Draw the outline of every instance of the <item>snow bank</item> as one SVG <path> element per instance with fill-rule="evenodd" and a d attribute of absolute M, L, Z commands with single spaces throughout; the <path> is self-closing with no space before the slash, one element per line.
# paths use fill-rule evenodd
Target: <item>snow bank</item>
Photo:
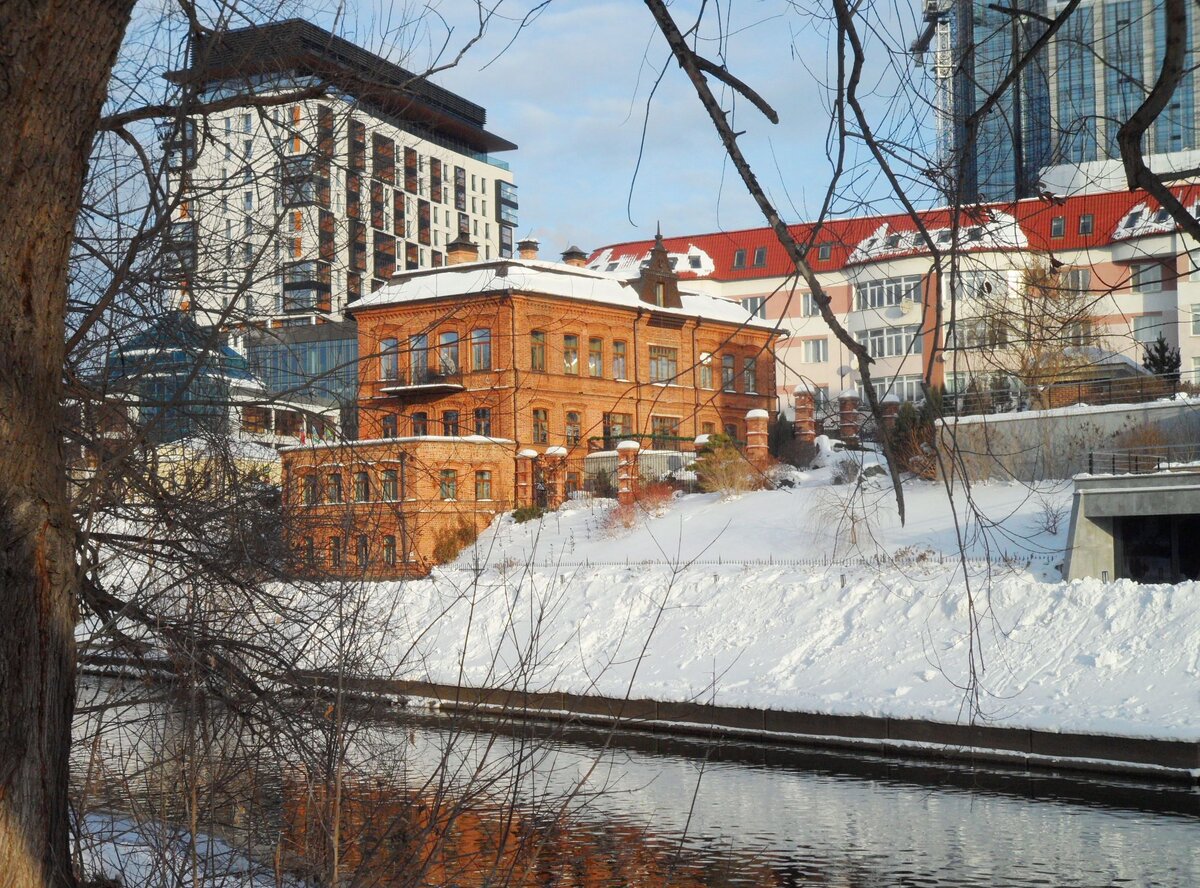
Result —
<path fill-rule="evenodd" d="M 1048 512 L 1062 515 L 1070 490 L 989 483 L 971 489 L 982 516 L 954 521 L 944 491 L 934 484 L 907 485 L 909 521 L 901 528 L 882 477 L 834 488 L 823 471 L 796 475 L 799 486 L 722 502 L 716 495 L 683 496 L 660 518 L 645 517 L 634 529 L 610 528 L 608 504 L 571 504 L 543 519 L 518 525 L 504 517 L 455 563 L 424 581 L 376 585 L 374 596 L 387 607 L 402 602 L 405 624 L 387 637 L 398 677 L 444 682 L 838 713 L 964 721 L 970 709 L 966 687 L 977 673 L 979 719 L 998 725 L 1200 740 L 1200 589 L 1194 584 L 1143 587 L 1131 582 L 1057 582 L 1066 519 L 1050 532 Z M 965 575 L 953 556 L 960 535 L 970 561 Z"/>

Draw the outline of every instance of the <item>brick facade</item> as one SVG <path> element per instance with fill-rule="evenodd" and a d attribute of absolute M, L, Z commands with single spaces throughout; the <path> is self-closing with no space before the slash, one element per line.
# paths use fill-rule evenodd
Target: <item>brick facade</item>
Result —
<path fill-rule="evenodd" d="M 671 440 L 724 431 L 739 440 L 747 439 L 747 412 L 773 409 L 775 388 L 774 331 L 732 303 L 677 292 L 677 280 L 662 263 L 628 283 L 583 269 L 523 260 L 459 264 L 440 271 L 398 275 L 391 285 L 353 308 L 359 335 L 359 441 L 338 447 L 300 448 L 284 453 L 285 481 L 295 526 L 292 539 L 305 553 L 324 536 L 327 550 L 310 558 L 319 567 L 384 576 L 427 571 L 439 536 L 463 522 L 478 530 L 498 513 L 529 501 L 534 484 L 562 491 L 554 472 L 567 459 L 610 448 L 626 438 L 670 448 Z M 412 485 L 413 506 L 353 502 L 347 485 L 342 503 L 304 506 L 303 475 L 341 473 L 345 486 L 357 470 L 376 474 L 387 460 L 421 468 Z M 450 501 L 437 494 L 441 470 L 456 470 L 461 485 L 486 463 L 494 497 L 483 507 L 462 495 Z M 358 565 L 356 543 L 332 565 L 328 540 L 367 536 L 368 560 Z M 409 541 L 408 558 L 379 563 L 369 556 L 390 536 L 401 549 L 401 535 Z M 524 284 L 513 283 L 517 272 L 527 273 Z"/>

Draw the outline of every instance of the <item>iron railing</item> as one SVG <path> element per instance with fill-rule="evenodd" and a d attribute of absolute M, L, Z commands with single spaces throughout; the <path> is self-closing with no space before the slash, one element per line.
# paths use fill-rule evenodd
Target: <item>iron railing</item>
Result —
<path fill-rule="evenodd" d="M 1168 444 L 1103 451 L 1093 451 L 1088 453 L 1087 470 L 1089 474 L 1147 474 L 1171 470 L 1200 472 L 1200 442 L 1193 444 Z"/>

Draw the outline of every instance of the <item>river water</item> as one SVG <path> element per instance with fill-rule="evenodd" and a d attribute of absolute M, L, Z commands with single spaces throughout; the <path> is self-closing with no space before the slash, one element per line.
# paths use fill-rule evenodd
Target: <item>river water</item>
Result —
<path fill-rule="evenodd" d="M 342 783 L 343 874 L 357 870 L 357 884 L 491 885 L 506 882 L 603 888 L 627 885 L 664 886 L 743 885 L 792 886 L 1200 886 L 1200 793 L 1189 787 L 907 763 L 879 758 L 573 729 L 501 724 L 428 713 L 362 714 L 349 741 Z M 284 742 L 275 740 L 254 750 L 258 778 L 238 785 L 261 801 L 261 815 L 250 818 L 290 850 L 274 860 L 294 860 L 312 836 L 312 814 L 320 805 Z M 97 755 L 111 759 L 150 743 L 143 733 L 86 745 L 95 772 Z M 118 805 L 123 792 L 140 798 L 145 787 L 126 780 L 117 792 L 93 792 L 93 805 Z M 223 808 L 229 836 L 248 823 L 237 803 Z M 418 826 L 450 821 L 450 810 L 458 820 L 427 831 L 440 837 L 436 853 L 428 838 L 414 841 Z M 133 758 L 142 777 L 151 758 L 144 749 Z M 261 858 L 264 848 L 261 836 L 252 844 Z M 136 723 L 153 721 L 143 707 Z M 84 753 L 77 754 L 76 771 L 86 766 Z M 110 761 L 107 772 L 130 771 Z"/>

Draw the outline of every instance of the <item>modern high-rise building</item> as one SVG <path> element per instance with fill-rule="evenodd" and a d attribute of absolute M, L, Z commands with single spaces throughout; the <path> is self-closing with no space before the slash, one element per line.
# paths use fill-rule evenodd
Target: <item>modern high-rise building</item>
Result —
<path fill-rule="evenodd" d="M 940 146 L 948 196 L 968 201 L 1011 200 L 1035 195 L 1041 186 L 1053 191 L 1109 190 L 1126 186 L 1120 170 L 1117 131 L 1144 99 L 1157 78 L 1165 46 L 1166 21 L 1162 4 L 1151 0 L 1085 0 L 1069 16 L 1058 31 L 1000 95 L 991 110 L 980 119 L 973 141 L 965 123 L 995 91 L 1067 4 L 1032 0 L 1016 9 L 977 0 L 927 0 L 924 12 L 926 30 L 912 46 L 919 55 L 932 48 Z M 1200 126 L 1197 110 L 1194 39 L 1189 39 L 1185 73 L 1170 103 L 1149 131 L 1145 147 L 1152 169 L 1166 171 L 1199 166 Z M 1194 33 L 1195 7 L 1188 3 L 1188 34 Z"/>
<path fill-rule="evenodd" d="M 517 207 L 516 190 L 508 165 L 492 156 L 517 146 L 488 130 L 485 109 L 310 23 L 290 20 L 198 36 L 190 44 L 188 66 L 167 76 L 206 103 L 236 100 L 220 110 L 188 118 L 167 133 L 167 155 L 177 207 L 165 254 L 173 270 L 179 307 L 190 309 L 198 321 L 245 332 L 237 344 L 247 352 L 252 366 L 275 387 L 302 384 L 304 379 L 322 378 L 318 393 L 351 400 L 357 344 L 352 325 L 339 323 L 347 305 L 386 283 L 395 271 L 442 266 L 448 244 L 464 234 L 478 246 L 481 259 L 511 256 Z"/>

